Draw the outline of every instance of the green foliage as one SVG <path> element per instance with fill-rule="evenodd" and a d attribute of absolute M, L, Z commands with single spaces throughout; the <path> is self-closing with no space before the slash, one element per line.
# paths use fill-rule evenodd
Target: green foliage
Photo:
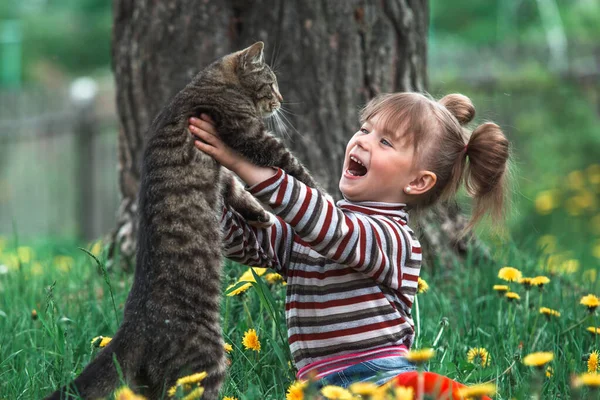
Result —
<path fill-rule="evenodd" d="M 431 288 L 419 296 L 414 311 L 418 329 L 417 348 L 435 347 L 436 355 L 428 364 L 429 370 L 468 384 L 494 380 L 498 386 L 497 399 L 524 398 L 540 389 L 545 399 L 573 393 L 571 377 L 588 370 L 584 359 L 591 351 L 600 349 L 599 337 L 586 331 L 588 326 L 600 326 L 597 313 L 590 313 L 579 301 L 585 295 L 600 291 L 594 264 L 581 263 L 576 269 L 572 264 L 550 259 L 563 251 L 545 237 L 546 245 L 537 244 L 538 238 L 532 235 L 518 243 L 503 242 L 494 247 L 494 265 L 475 265 L 470 257 L 452 274 L 423 274 Z M 99 350 L 90 341 L 100 335 L 111 337 L 117 329 L 132 277 L 113 270 L 106 273 L 104 256 L 99 245 L 88 245 L 83 252 L 72 242 L 39 242 L 30 246 L 4 239 L 0 243 L 0 374 L 4 377 L 0 387 L 0 398 L 40 398 L 76 376 Z M 282 399 L 295 376 L 285 336 L 284 311 L 285 285 L 260 271 L 229 263 L 224 268 L 223 292 L 231 292 L 240 286 L 235 283 L 244 275 L 251 286 L 240 294 L 224 297 L 222 305 L 224 339 L 233 348 L 229 355 L 229 374 L 221 395 L 247 399 Z M 547 275 L 552 280 L 541 289 L 534 287 L 527 291 L 523 285 L 498 279 L 498 268 L 505 264 L 519 268 L 525 276 Z M 550 379 L 522 362 L 524 355 L 539 351 L 554 352 L 553 375 Z M 491 358 L 489 366 L 469 363 L 466 352 L 475 347 L 487 349 Z M 519 302 L 511 302 L 491 289 L 494 284 L 507 284 L 521 297 Z M 260 352 L 245 348 L 242 341 L 245 332 L 254 328 L 261 343 Z M 583 239 L 586 245 L 568 249 L 572 258 L 583 259 L 592 242 Z M 538 312 L 541 306 L 561 311 L 561 316 L 548 318 Z M 444 319 L 449 323 L 442 329 Z M 115 317 L 115 303 L 119 316 Z M 580 394 L 585 398 L 585 389 Z"/>

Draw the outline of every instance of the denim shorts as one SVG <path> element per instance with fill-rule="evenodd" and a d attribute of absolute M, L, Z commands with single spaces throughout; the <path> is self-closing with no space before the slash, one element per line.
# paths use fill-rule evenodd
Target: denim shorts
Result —
<path fill-rule="evenodd" d="M 361 382 L 372 382 L 379 386 L 385 384 L 399 374 L 416 370 L 416 365 L 410 363 L 405 357 L 398 356 L 394 357 L 380 358 L 362 362 L 351 366 L 341 371 L 332 373 L 321 378 L 318 384 L 322 387 L 328 385 L 334 385 L 346 388 L 354 383 Z"/>

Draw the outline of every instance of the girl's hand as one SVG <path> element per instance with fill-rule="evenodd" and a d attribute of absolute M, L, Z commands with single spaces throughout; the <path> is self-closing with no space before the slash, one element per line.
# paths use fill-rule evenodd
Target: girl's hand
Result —
<path fill-rule="evenodd" d="M 218 135 L 212 119 L 207 114 L 201 114 L 200 119 L 192 117 L 189 121 L 189 131 L 198 138 L 194 143 L 197 148 L 212 157 L 222 165 L 236 174 L 247 184 L 251 186 L 261 182 L 272 176 L 277 172 L 271 168 L 256 166 L 222 142 Z"/>
<path fill-rule="evenodd" d="M 207 114 L 201 114 L 200 119 L 193 117 L 189 119 L 189 129 L 192 134 L 196 136 L 199 140 L 195 140 L 194 144 L 199 149 L 212 157 L 222 165 L 235 173 L 244 162 L 249 163 L 245 158 L 222 142 L 217 133 L 213 120 Z"/>

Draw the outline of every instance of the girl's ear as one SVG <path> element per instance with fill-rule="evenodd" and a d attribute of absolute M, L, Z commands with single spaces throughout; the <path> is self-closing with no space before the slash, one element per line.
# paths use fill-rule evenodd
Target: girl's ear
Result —
<path fill-rule="evenodd" d="M 428 191 L 433 188 L 437 180 L 436 174 L 430 171 L 425 170 L 419 171 L 417 176 L 414 180 L 409 183 L 410 191 L 410 195 L 417 195 L 422 194 Z"/>

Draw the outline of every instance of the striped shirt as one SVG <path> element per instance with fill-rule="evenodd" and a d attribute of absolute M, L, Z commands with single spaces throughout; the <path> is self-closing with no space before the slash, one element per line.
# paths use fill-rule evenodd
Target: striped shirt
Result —
<path fill-rule="evenodd" d="M 233 209 L 225 208 L 222 220 L 224 235 L 224 255 L 228 258 L 247 265 L 272 268 L 279 272 L 287 282 L 286 305 L 285 309 L 289 344 L 301 380 L 309 375 L 324 376 L 345 366 L 375 358 L 403 355 L 414 341 L 414 325 L 411 316 L 411 309 L 416 291 L 421 262 L 421 246 L 408 225 L 408 216 L 403 204 L 371 202 L 354 203 L 343 200 L 334 204 L 330 197 L 296 180 L 279 168 L 274 176 L 250 188 L 250 192 L 262 202 L 269 205 L 278 218 L 270 228 L 257 228 L 249 225 Z"/>

